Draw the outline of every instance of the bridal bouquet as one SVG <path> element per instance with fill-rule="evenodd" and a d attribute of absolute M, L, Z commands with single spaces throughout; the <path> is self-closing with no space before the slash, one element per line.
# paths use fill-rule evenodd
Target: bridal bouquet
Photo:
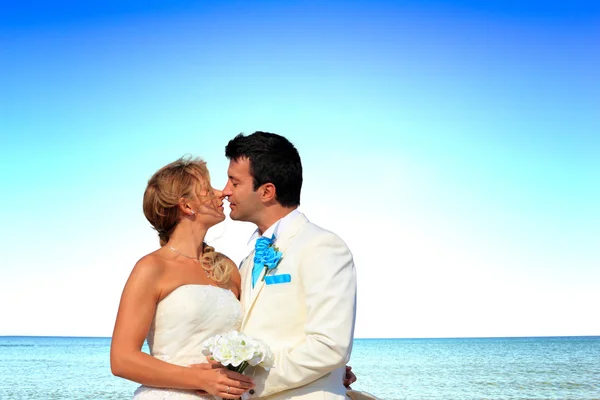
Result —
<path fill-rule="evenodd" d="M 230 370 L 242 373 L 249 365 L 254 366 L 260 366 L 268 371 L 274 364 L 274 357 L 270 348 L 260 340 L 247 336 L 242 333 L 236 331 L 232 331 L 224 335 L 217 335 L 205 341 L 204 346 L 202 351 L 204 355 L 212 355 L 212 357 Z"/>

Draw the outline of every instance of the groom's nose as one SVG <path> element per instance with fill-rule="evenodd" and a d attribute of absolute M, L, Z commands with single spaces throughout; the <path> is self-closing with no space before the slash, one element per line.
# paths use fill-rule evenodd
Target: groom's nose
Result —
<path fill-rule="evenodd" d="M 222 193 L 222 195 L 227 197 L 233 195 L 232 190 L 229 184 L 229 182 L 223 189 L 221 193 Z"/>

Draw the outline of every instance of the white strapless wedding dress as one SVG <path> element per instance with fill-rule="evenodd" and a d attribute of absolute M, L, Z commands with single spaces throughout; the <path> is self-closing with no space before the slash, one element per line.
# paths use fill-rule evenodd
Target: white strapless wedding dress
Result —
<path fill-rule="evenodd" d="M 154 318 L 147 339 L 151 355 L 157 358 L 170 363 L 185 366 L 193 364 L 206 362 L 206 358 L 202 353 L 202 345 L 205 340 L 213 336 L 235 330 L 239 330 L 243 316 L 243 311 L 240 303 L 230 290 L 208 285 L 189 284 L 178 287 L 158 304 Z M 185 400 L 212 399 L 214 396 L 202 396 L 191 391 L 140 386 L 135 392 L 133 400 L 157 400 L 170 399 Z"/>

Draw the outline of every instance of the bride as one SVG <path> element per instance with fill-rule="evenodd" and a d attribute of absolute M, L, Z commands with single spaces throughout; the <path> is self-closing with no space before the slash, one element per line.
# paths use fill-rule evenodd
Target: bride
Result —
<path fill-rule="evenodd" d="M 159 169 L 149 181 L 143 197 L 143 213 L 159 235 L 161 248 L 141 258 L 134 267 L 123 290 L 112 338 L 110 361 L 113 374 L 143 384 L 135 391 L 134 400 L 156 400 L 172 397 L 179 399 L 201 399 L 207 397 L 203 393 L 226 399 L 236 399 L 255 386 L 251 378 L 207 362 L 201 351 L 203 342 L 210 337 L 239 328 L 243 314 L 238 298 L 240 294 L 240 275 L 233 262 L 203 242 L 208 229 L 225 219 L 222 192 L 211 187 L 206 163 L 199 159 L 180 159 Z M 141 351 L 145 338 L 148 343 L 151 355 Z"/>

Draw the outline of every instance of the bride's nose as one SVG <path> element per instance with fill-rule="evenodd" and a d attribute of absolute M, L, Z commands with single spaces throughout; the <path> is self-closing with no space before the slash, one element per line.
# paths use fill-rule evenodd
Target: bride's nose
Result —
<path fill-rule="evenodd" d="M 219 198 L 220 199 L 224 199 L 225 197 L 222 190 L 214 189 L 213 187 L 213 189 L 215 196 Z"/>

